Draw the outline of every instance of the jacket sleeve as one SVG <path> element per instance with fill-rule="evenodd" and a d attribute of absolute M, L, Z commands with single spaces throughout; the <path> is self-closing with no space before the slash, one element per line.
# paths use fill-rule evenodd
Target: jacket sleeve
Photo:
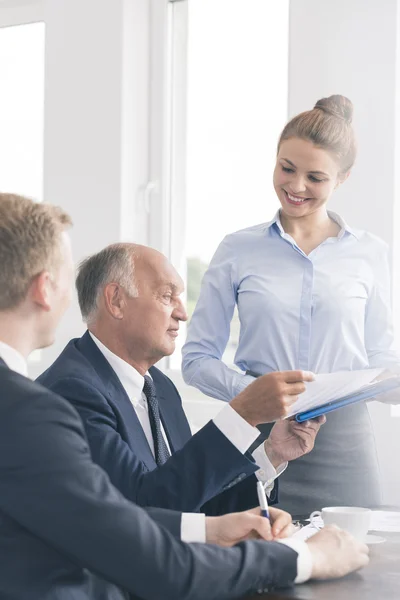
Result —
<path fill-rule="evenodd" d="M 212 516 L 219 516 L 227 513 L 244 511 L 255 507 L 259 505 L 257 494 L 257 477 L 253 475 L 240 481 L 204 504 L 201 510 L 206 514 Z M 277 479 L 268 501 L 269 505 L 273 505 L 277 503 L 278 499 L 278 481 Z"/>
<path fill-rule="evenodd" d="M 114 485 L 130 500 L 142 506 L 156 506 L 189 512 L 198 512 L 203 504 L 236 482 L 242 480 L 256 471 L 257 467 L 251 457 L 242 455 L 226 437 L 213 423 L 209 423 L 190 439 L 183 448 L 173 454 L 164 465 L 150 471 L 123 439 L 118 431 L 115 413 L 105 397 L 93 386 L 80 379 L 74 378 L 59 379 L 51 385 L 51 390 L 65 398 L 77 409 L 84 424 L 94 462 L 98 464 L 106 471 Z"/>
<path fill-rule="evenodd" d="M 20 399 L 11 392 L 9 401 L 2 402 L 0 425 L 0 510 L 35 536 L 79 565 L 96 573 L 144 600 L 163 597 L 184 600 L 232 600 L 259 589 L 288 584 L 295 579 L 297 553 L 280 543 L 244 542 L 231 549 L 224 549 L 213 545 L 185 544 L 173 537 L 165 527 L 157 525 L 144 510 L 130 503 L 113 487 L 104 471 L 92 462 L 81 422 L 75 410 L 59 397 L 44 391 Z"/>

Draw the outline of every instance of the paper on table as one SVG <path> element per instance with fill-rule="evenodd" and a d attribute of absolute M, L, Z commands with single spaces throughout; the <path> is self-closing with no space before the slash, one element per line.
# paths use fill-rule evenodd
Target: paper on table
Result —
<path fill-rule="evenodd" d="M 370 383 L 384 371 L 383 367 L 378 369 L 370 369 L 350 371 L 343 371 L 326 374 L 317 374 L 314 381 L 306 383 L 306 391 L 300 395 L 297 401 L 292 405 L 289 417 L 303 411 L 318 407 L 329 402 L 354 393 Z"/>
<path fill-rule="evenodd" d="M 382 511 L 372 511 L 369 530 L 387 532 L 400 532 L 400 512 Z M 304 529 L 310 528 L 310 533 L 312 527 L 318 528 L 322 528 L 324 525 L 323 521 L 321 517 L 315 517 L 313 520 L 313 524 L 303 528 Z M 301 530 L 293 535 L 297 537 Z"/>
<path fill-rule="evenodd" d="M 314 535 L 319 532 L 320 529 L 319 529 L 313 525 L 309 524 L 303 527 L 302 527 L 291 536 L 289 537 L 303 541 L 305 541 Z"/>
<path fill-rule="evenodd" d="M 400 512 L 382 511 L 373 511 L 371 517 L 370 530 L 388 532 L 400 532 Z"/>

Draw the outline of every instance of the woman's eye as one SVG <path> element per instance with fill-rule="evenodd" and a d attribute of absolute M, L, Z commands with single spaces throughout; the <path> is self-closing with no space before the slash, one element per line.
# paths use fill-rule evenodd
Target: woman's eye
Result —
<path fill-rule="evenodd" d="M 318 178 L 311 175 L 310 174 L 309 179 L 314 182 L 320 183 L 324 181 L 323 179 L 318 179 Z"/>
<path fill-rule="evenodd" d="M 282 166 L 282 170 L 285 172 L 290 173 L 290 172 L 294 172 L 294 170 L 293 169 L 288 167 Z"/>

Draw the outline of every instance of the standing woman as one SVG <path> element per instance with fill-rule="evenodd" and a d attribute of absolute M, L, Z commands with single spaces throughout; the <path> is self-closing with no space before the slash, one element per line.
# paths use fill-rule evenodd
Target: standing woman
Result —
<path fill-rule="evenodd" d="M 370 233 L 350 228 L 339 215 L 327 210 L 327 204 L 334 190 L 348 178 L 356 156 L 356 147 L 352 125 L 352 104 L 346 97 L 336 95 L 318 101 L 313 109 L 299 114 L 286 125 L 280 137 L 273 182 L 281 207 L 272 221 L 251 227 L 226 236 L 218 248 L 204 277 L 200 297 L 190 324 L 187 341 L 183 350 L 183 372 L 185 381 L 212 397 L 229 401 L 254 380 L 248 372 L 259 374 L 292 369 L 300 369 L 323 373 L 394 365 L 400 362 L 394 349 L 390 304 L 388 249 L 384 242 Z M 367 406 L 362 402 L 330 414 L 316 439 L 314 451 L 290 464 L 280 482 L 280 505 L 297 515 L 328 505 L 375 505 L 380 503 L 379 474 L 375 443 Z M 241 374 L 227 367 L 221 359 L 229 338 L 230 325 L 236 303 L 240 321 L 240 337 L 234 363 L 247 374 Z"/>

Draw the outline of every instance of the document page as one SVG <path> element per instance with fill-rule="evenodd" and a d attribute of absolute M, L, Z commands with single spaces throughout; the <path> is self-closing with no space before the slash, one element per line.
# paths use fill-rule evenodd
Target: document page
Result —
<path fill-rule="evenodd" d="M 400 512 L 379 510 L 371 512 L 371 519 L 369 529 L 370 531 L 391 532 L 400 532 Z M 305 540 L 307 539 L 319 531 L 324 525 L 322 518 L 318 517 L 313 519 L 313 523 L 303 527 L 291 536 L 298 539 Z"/>
<path fill-rule="evenodd" d="M 316 374 L 314 381 L 305 383 L 306 387 L 306 391 L 300 395 L 297 401 L 292 405 L 290 414 L 287 416 L 292 416 L 300 412 L 315 408 L 332 401 L 354 393 L 374 381 L 384 370 L 382 367 L 377 369 L 370 369 L 350 371 L 344 371 L 326 374 Z"/>

